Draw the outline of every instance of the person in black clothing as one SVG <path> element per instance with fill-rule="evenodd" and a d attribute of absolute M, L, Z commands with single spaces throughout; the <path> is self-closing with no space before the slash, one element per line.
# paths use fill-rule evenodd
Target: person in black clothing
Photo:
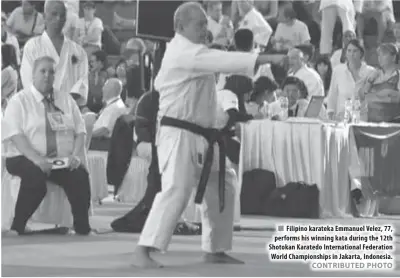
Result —
<path fill-rule="evenodd" d="M 122 217 L 115 220 L 111 223 L 111 227 L 118 232 L 124 232 L 139 233 L 141 232 L 156 195 L 161 189 L 161 177 L 158 165 L 157 149 L 155 143 L 156 122 L 158 109 L 159 93 L 155 91 L 144 93 L 144 95 L 138 100 L 135 118 L 135 132 L 137 136 L 136 144 L 138 145 L 143 142 L 151 143 L 151 156 L 152 158 L 147 179 L 147 187 L 144 195 L 141 201 L 130 211 Z M 177 223 L 175 234 L 200 234 L 200 229 L 195 225 L 185 222 Z"/>

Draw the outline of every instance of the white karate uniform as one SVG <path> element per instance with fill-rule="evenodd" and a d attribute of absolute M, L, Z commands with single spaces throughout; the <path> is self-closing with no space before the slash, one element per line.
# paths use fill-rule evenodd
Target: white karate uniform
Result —
<path fill-rule="evenodd" d="M 224 128 L 229 120 L 229 116 L 227 111 L 231 109 L 235 109 L 239 111 L 239 102 L 237 97 L 232 91 L 226 90 L 221 90 L 217 92 L 217 101 L 218 105 L 217 109 L 216 127 L 220 129 Z M 239 226 L 240 224 L 241 213 L 240 208 L 240 199 L 241 187 L 238 182 L 237 173 L 232 163 L 228 158 L 226 160 L 227 171 L 231 172 L 232 177 L 232 181 L 234 181 L 233 185 L 235 189 L 234 222 L 235 226 Z"/>
<path fill-rule="evenodd" d="M 167 116 L 194 123 L 206 128 L 216 127 L 217 102 L 215 80 L 214 74 L 220 72 L 224 73 L 231 72 L 239 74 L 247 74 L 254 70 L 257 54 L 228 52 L 210 49 L 204 45 L 193 43 L 177 33 L 167 46 L 160 70 L 155 81 L 155 89 L 160 92 L 159 111 L 159 118 Z M 157 194 L 139 240 L 139 245 L 153 247 L 163 251 L 167 249 L 169 243 L 178 220 L 186 207 L 194 187 L 198 185 L 205 155 L 208 145 L 206 139 L 189 131 L 167 126 L 159 126 L 156 141 L 158 149 L 159 166 L 162 177 L 162 191 Z M 225 208 L 223 212 L 219 213 L 218 180 L 218 147 L 215 146 L 214 162 L 201 209 L 202 219 L 202 249 L 206 252 L 223 252 L 231 249 L 232 245 L 233 223 L 234 189 L 232 185 L 236 177 L 226 170 L 225 199 Z"/>
<path fill-rule="evenodd" d="M 20 69 L 21 80 L 24 88 L 29 88 L 32 83 L 32 70 L 34 61 L 39 58 L 45 56 L 50 56 L 56 61 L 54 88 L 61 94 L 77 93 L 82 97 L 76 101 L 79 106 L 86 104 L 88 96 L 88 59 L 85 50 L 79 45 L 64 36 L 64 43 L 60 54 L 59 56 L 51 40 L 45 31 L 43 34 L 33 38 L 28 41 L 25 46 Z"/>

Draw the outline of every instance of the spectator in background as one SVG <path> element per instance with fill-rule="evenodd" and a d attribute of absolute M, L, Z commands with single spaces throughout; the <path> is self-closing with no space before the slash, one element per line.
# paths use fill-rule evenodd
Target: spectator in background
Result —
<path fill-rule="evenodd" d="M 10 15 L 7 21 L 7 25 L 9 29 L 17 38 L 20 45 L 24 45 L 31 37 L 42 34 L 44 30 L 44 19 L 41 13 L 37 12 L 35 8 L 35 1 L 31 1 L 23 0 L 21 7 L 16 8 Z"/>
<path fill-rule="evenodd" d="M 296 14 L 292 6 L 293 5 L 287 5 L 281 9 L 280 8 L 278 20 L 279 22 L 273 40 L 274 48 L 279 51 L 284 50 L 288 50 L 293 47 L 297 45 L 304 44 L 309 44 L 311 39 L 307 25 L 301 21 L 296 19 Z"/>
<path fill-rule="evenodd" d="M 2 103 L 1 101 L 2 107 L 2 111 L 4 111 L 7 105 L 8 100 L 12 97 L 12 95 L 16 93 L 18 88 L 18 77 L 17 66 L 18 68 L 15 49 L 13 45 L 7 44 L 3 44 L 1 49 L 2 57 L 2 63 L 1 82 L 2 84 L 1 89 Z"/>
<path fill-rule="evenodd" d="M 116 122 L 119 117 L 127 113 L 127 108 L 121 98 L 122 87 L 122 83 L 116 78 L 110 78 L 104 85 L 102 89 L 102 101 L 104 105 L 100 112 L 97 120 L 94 125 L 93 130 L 93 138 L 103 137 L 110 138 Z"/>
<path fill-rule="evenodd" d="M 86 53 L 82 47 L 64 36 L 62 32 L 66 19 L 66 9 L 64 3 L 59 0 L 47 1 L 44 8 L 46 31 L 40 36 L 35 37 L 28 41 L 24 48 L 23 56 L 20 69 L 21 80 L 24 88 L 29 88 L 32 83 L 32 70 L 34 61 L 43 56 L 50 56 L 57 62 L 54 85 L 56 93 L 66 95 L 71 94 L 76 101 L 78 105 L 82 107 L 86 104 L 88 95 L 88 61 Z"/>
<path fill-rule="evenodd" d="M 128 41 L 126 48 L 122 55 L 126 62 L 127 66 L 126 72 L 127 74 L 127 94 L 126 103 L 134 112 L 138 99 L 145 93 L 144 82 L 144 75 L 141 69 L 143 55 L 144 55 L 147 49 L 144 43 L 141 39 L 137 38 L 133 38 Z"/>
<path fill-rule="evenodd" d="M 333 36 L 333 32 L 337 17 L 339 17 L 342 23 L 343 29 L 343 33 L 349 30 L 355 32 L 355 13 L 354 6 L 352 0 L 321 0 L 320 5 L 320 10 L 322 14 L 321 27 L 320 54 L 331 54 L 332 50 Z"/>
<path fill-rule="evenodd" d="M 239 29 L 248 29 L 252 31 L 254 35 L 254 42 L 259 46 L 265 48 L 268 44 L 273 31 L 269 24 L 267 22 L 262 15 L 253 5 L 253 0 L 244 0 L 240 1 L 233 1 L 233 8 L 237 8 L 241 19 L 239 22 Z"/>
<path fill-rule="evenodd" d="M 80 28 L 84 29 L 83 35 L 81 39 L 81 43 L 88 55 L 88 56 L 95 51 L 101 49 L 102 43 L 101 45 L 102 39 L 102 33 L 104 29 L 102 20 L 95 16 L 96 8 L 96 4 L 92 1 L 88 1 L 83 4 L 84 17 L 80 19 Z"/>
<path fill-rule="evenodd" d="M 392 28 L 395 22 L 392 0 L 380 0 L 370 1 L 360 0 L 356 0 L 355 3 L 357 26 L 357 36 L 363 46 L 364 42 L 364 28 L 366 24 L 369 20 L 374 19 L 377 23 L 378 30 L 377 35 L 377 45 L 382 44 L 386 30 Z"/>
<path fill-rule="evenodd" d="M 122 90 L 121 97 L 124 102 L 125 102 L 128 94 L 127 89 L 128 91 L 127 84 L 127 66 L 128 68 L 126 61 L 123 59 L 122 59 L 118 61 L 115 67 L 116 76 L 121 82 L 123 87 Z"/>
<path fill-rule="evenodd" d="M 343 41 L 342 48 L 336 50 L 333 54 L 330 61 L 331 61 L 332 67 L 333 68 L 335 68 L 337 65 L 345 63 L 346 57 L 346 51 L 344 51 L 344 50 L 349 42 L 350 41 L 356 38 L 356 34 L 353 31 L 349 30 L 343 33 Z"/>
<path fill-rule="evenodd" d="M 319 74 L 324 83 L 325 95 L 326 96 L 329 90 L 330 85 L 332 76 L 332 66 L 330 61 L 328 57 L 324 55 L 320 57 L 316 61 L 315 65 L 315 69 Z"/>
<path fill-rule="evenodd" d="M 92 53 L 89 60 L 90 64 L 89 83 L 89 89 L 87 105 L 90 111 L 97 113 L 102 109 L 102 89 L 104 85 L 107 80 L 108 76 L 106 69 L 107 69 L 107 54 L 100 50 L 99 50 Z"/>
<path fill-rule="evenodd" d="M 18 66 L 20 63 L 20 54 L 21 56 L 19 44 L 17 38 L 13 34 L 8 31 L 7 30 L 7 24 L 6 26 L 7 19 L 6 15 L 2 11 L 1 18 L 1 38 L 2 44 L 8 44 L 12 45 L 15 49 L 15 52 Z"/>
<path fill-rule="evenodd" d="M 362 82 L 374 69 L 373 67 L 367 65 L 363 60 L 365 51 L 361 43 L 356 39 L 352 39 L 347 45 L 345 49 L 346 57 L 346 64 L 340 64 L 333 69 L 332 78 L 327 98 L 327 103 L 328 114 L 331 119 L 343 120 L 346 100 L 354 98 Z"/>
<path fill-rule="evenodd" d="M 269 78 L 265 76 L 260 76 L 254 83 L 254 87 L 253 92 L 250 98 L 250 101 L 257 103 L 260 107 L 264 105 L 264 102 L 271 103 L 275 101 L 276 101 L 276 97 L 275 92 L 278 88 L 278 84 Z"/>
<path fill-rule="evenodd" d="M 66 8 L 67 10 L 67 18 L 65 26 L 63 31 L 66 36 L 73 41 L 79 44 L 82 42 L 80 40 L 83 35 L 82 33 L 84 32 L 80 25 L 79 14 L 80 6 L 79 8 L 80 0 L 63 0 Z"/>
<path fill-rule="evenodd" d="M 304 57 L 304 53 L 299 49 L 295 48 L 288 51 L 288 60 L 290 69 L 288 75 L 297 77 L 301 80 L 306 84 L 310 99 L 312 95 L 320 96 L 324 96 L 325 94 L 324 90 L 324 86 L 321 78 L 317 72 L 312 68 L 307 65 Z"/>
<path fill-rule="evenodd" d="M 302 44 L 295 46 L 295 47 L 303 52 L 304 60 L 306 64 L 306 65 L 311 66 L 314 56 L 315 49 L 313 45 L 311 44 Z"/>
<path fill-rule="evenodd" d="M 208 30 L 212 33 L 213 37 L 213 43 L 224 45 L 229 45 L 233 38 L 233 26 L 231 22 L 229 17 L 223 16 L 222 11 L 222 1 L 207 1 L 208 26 Z"/>
<path fill-rule="evenodd" d="M 287 97 L 289 101 L 289 109 L 288 113 L 289 117 L 304 117 L 308 107 L 310 98 L 308 94 L 307 86 L 302 80 L 294 76 L 290 76 L 286 78 L 281 86 L 282 89 L 281 96 Z M 320 119 L 326 119 L 327 117 L 325 107 L 322 106 L 319 116 Z"/>

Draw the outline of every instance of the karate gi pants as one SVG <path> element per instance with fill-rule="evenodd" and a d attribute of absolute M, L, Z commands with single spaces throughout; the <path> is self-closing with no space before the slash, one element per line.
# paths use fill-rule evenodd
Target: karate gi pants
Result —
<path fill-rule="evenodd" d="M 335 5 L 324 8 L 321 12 L 322 13 L 321 28 L 320 52 L 320 54 L 331 54 L 332 50 L 333 38 L 333 34 L 336 21 L 337 17 L 339 16 L 342 23 L 343 29 L 343 33 L 349 30 L 355 31 L 355 13 L 351 11 L 347 11 Z"/>
<path fill-rule="evenodd" d="M 188 204 L 193 190 L 198 184 L 202 168 L 199 162 L 199 156 L 204 157 L 208 145 L 205 139 L 188 131 L 169 127 L 161 127 L 158 143 L 158 152 L 160 169 L 162 181 L 162 190 L 157 194 L 137 245 L 152 247 L 162 251 L 166 251 L 177 223 Z M 229 251 L 232 247 L 233 225 L 235 188 L 228 180 L 237 178 L 230 171 L 226 171 L 225 196 L 225 210 L 220 214 L 219 207 L 218 182 L 218 171 L 212 170 L 201 207 L 202 229 L 202 250 L 209 253 Z M 218 148 L 215 146 L 214 165 L 218 157 Z"/>

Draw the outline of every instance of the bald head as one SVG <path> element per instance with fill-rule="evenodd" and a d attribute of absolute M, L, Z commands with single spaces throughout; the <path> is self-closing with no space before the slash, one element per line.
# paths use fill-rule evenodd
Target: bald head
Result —
<path fill-rule="evenodd" d="M 206 14 L 203 8 L 200 3 L 194 2 L 187 2 L 180 5 L 177 9 L 174 15 L 174 30 L 194 43 L 205 43 L 207 34 L 207 25 L 208 23 Z"/>
<path fill-rule="evenodd" d="M 123 86 L 121 81 L 117 78 L 111 78 L 107 80 L 103 87 L 103 101 L 106 101 L 112 98 L 120 96 L 122 92 Z"/>
<path fill-rule="evenodd" d="M 44 7 L 44 14 L 46 30 L 48 33 L 55 34 L 61 34 L 61 33 L 66 21 L 66 8 L 64 2 L 59 0 L 46 0 Z"/>
<path fill-rule="evenodd" d="M 292 71 L 296 71 L 301 68 L 304 64 L 304 53 L 300 50 L 296 48 L 292 48 L 288 53 L 288 59 L 289 65 Z"/>

